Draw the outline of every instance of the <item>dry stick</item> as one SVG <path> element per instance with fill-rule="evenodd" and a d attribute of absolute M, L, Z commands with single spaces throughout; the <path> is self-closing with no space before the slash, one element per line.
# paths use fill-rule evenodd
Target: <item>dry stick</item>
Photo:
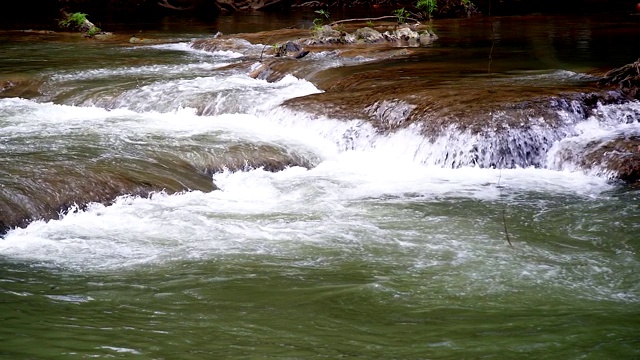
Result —
<path fill-rule="evenodd" d="M 279 29 L 270 36 L 264 45 L 261 51 L 260 58 L 259 57 L 259 62 L 262 62 L 263 53 L 265 49 L 268 45 L 273 37 L 274 36 L 282 29 Z"/>
<path fill-rule="evenodd" d="M 510 247 L 512 248 L 514 247 L 510 239 L 510 238 L 507 227 L 506 218 L 506 204 L 505 206 L 502 210 L 502 218 L 504 229 L 506 239 Z M 500 186 L 501 178 L 501 168 L 499 168 L 499 176 L 497 185 L 499 192 L 499 198 L 503 197 L 502 196 L 501 185 Z"/>
<path fill-rule="evenodd" d="M 510 247 L 512 248 L 514 247 L 510 239 L 509 234 L 507 228 L 506 217 L 505 212 L 506 214 L 506 208 L 503 208 L 502 215 L 503 222 L 505 234 L 506 239 Z"/>
<path fill-rule="evenodd" d="M 363 22 L 374 21 L 390 19 L 396 19 L 399 17 L 395 16 L 387 15 L 389 16 L 385 16 L 373 18 L 358 18 L 346 19 L 333 22 L 327 25 L 331 26 L 336 25 L 341 23 L 350 22 L 354 22 L 358 21 Z M 412 18 L 408 18 L 405 20 L 415 21 L 413 22 L 419 23 L 418 19 Z"/>

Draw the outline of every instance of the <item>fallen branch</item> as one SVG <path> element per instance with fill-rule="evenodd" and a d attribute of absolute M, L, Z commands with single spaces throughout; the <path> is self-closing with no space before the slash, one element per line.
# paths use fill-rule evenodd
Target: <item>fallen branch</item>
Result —
<path fill-rule="evenodd" d="M 327 25 L 332 26 L 342 23 L 349 22 L 354 22 L 358 21 L 362 22 L 375 21 L 390 19 L 397 19 L 397 16 L 393 16 L 389 15 L 385 16 L 373 18 L 360 18 L 346 19 L 333 22 Z M 407 18 L 407 20 L 415 21 L 418 25 L 420 23 L 417 19 L 413 18 Z"/>
<path fill-rule="evenodd" d="M 185 10 L 190 10 L 194 8 L 196 6 L 194 5 L 184 8 L 174 6 L 168 3 L 168 0 L 163 0 L 162 2 L 158 2 L 158 6 L 159 4 L 160 6 L 174 10 L 184 11 Z"/>

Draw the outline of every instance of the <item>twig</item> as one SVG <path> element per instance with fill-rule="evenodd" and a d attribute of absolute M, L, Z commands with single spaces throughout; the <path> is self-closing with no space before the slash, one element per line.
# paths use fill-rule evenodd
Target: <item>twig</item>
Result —
<path fill-rule="evenodd" d="M 506 220 L 506 208 L 503 208 L 502 212 L 502 216 L 504 229 L 506 239 L 510 247 L 512 248 L 514 247 L 510 239 L 509 233 L 508 232 Z"/>
<path fill-rule="evenodd" d="M 333 22 L 327 25 L 331 26 L 336 25 L 341 23 L 350 22 L 354 22 L 359 21 L 363 22 L 374 21 L 390 19 L 397 19 L 397 16 L 393 16 L 389 15 L 385 16 L 373 18 L 358 18 L 346 19 Z M 412 18 L 408 18 L 405 20 L 410 20 L 415 22 L 419 24 L 419 20 Z"/>
<path fill-rule="evenodd" d="M 491 30 L 491 46 L 489 54 L 488 74 L 491 74 L 491 67 L 493 56 L 493 52 L 495 44 L 495 31 L 493 26 L 493 22 L 491 14 L 491 1 L 489 1 L 489 11 L 488 13 L 490 22 Z M 511 241 L 508 231 L 506 219 L 506 203 L 502 210 L 502 219 L 506 241 L 512 249 L 514 247 Z M 502 198 L 501 177 L 501 172 L 502 168 L 499 168 L 499 176 L 497 185 L 499 192 L 499 197 Z M 494 86 L 490 78 L 489 80 L 492 88 Z"/>
<path fill-rule="evenodd" d="M 265 49 L 268 45 L 273 37 L 277 34 L 282 30 L 287 29 L 291 29 L 296 25 L 293 25 L 285 28 L 281 28 L 277 30 L 273 33 L 270 36 L 267 40 L 263 47 L 260 55 L 259 62 L 262 62 L 263 53 Z"/>
<path fill-rule="evenodd" d="M 163 0 L 162 2 L 158 2 L 158 6 L 159 4 L 160 6 L 174 10 L 179 10 L 181 11 L 194 9 L 195 5 L 190 6 L 185 8 L 179 7 L 174 6 L 168 3 L 168 0 Z"/>

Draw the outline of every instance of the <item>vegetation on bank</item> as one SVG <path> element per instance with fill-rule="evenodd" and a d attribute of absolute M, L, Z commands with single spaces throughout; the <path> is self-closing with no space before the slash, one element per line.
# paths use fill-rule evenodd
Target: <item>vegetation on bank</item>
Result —
<path fill-rule="evenodd" d="M 92 37 L 101 32 L 101 29 L 95 25 L 87 19 L 87 14 L 80 12 L 71 13 L 67 13 L 63 12 L 63 18 L 58 23 L 59 26 L 68 30 L 84 32 L 87 37 Z"/>

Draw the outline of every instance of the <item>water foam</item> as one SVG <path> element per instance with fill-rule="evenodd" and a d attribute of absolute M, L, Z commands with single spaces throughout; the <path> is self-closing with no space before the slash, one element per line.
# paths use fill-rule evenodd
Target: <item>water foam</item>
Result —
<path fill-rule="evenodd" d="M 360 118 L 344 121 L 289 110 L 278 105 L 286 99 L 320 91 L 307 82 L 289 76 L 274 84 L 235 74 L 155 82 L 122 94 L 110 109 L 61 105 L 18 99 L 0 99 L 0 119 L 3 138 L 44 134 L 96 134 L 103 138 L 117 138 L 126 142 L 166 146 L 195 145 L 205 148 L 218 141 L 274 142 L 297 152 L 311 152 L 321 159 L 314 169 L 293 167 L 277 173 L 256 170 L 215 174 L 212 179 L 221 190 L 205 194 L 197 191 L 172 195 L 157 193 L 148 198 L 120 197 L 111 205 L 91 204 L 85 211 L 73 211 L 54 221 L 36 221 L 23 229 L 12 229 L 0 243 L 0 254 L 9 258 L 80 271 L 124 269 L 188 260 L 207 260 L 236 255 L 260 255 L 305 258 L 323 252 L 373 258 L 380 248 L 409 253 L 417 271 L 443 265 L 475 270 L 468 275 L 469 282 L 496 292 L 493 277 L 500 276 L 507 282 L 528 275 L 558 283 L 563 277 L 563 267 L 548 268 L 535 261 L 501 257 L 505 247 L 503 236 L 450 218 L 445 221 L 436 216 L 417 218 L 408 229 L 400 225 L 405 216 L 418 216 L 410 212 L 395 210 L 395 206 L 471 203 L 492 205 L 489 209 L 497 210 L 499 203 L 524 203 L 540 194 L 547 196 L 568 196 L 585 201 L 601 198 L 612 187 L 604 178 L 573 171 L 541 168 L 541 164 L 554 163 L 539 153 L 534 163 L 499 170 L 490 166 L 502 147 L 515 154 L 522 141 L 515 128 L 502 134 L 512 142 L 489 134 L 473 134 L 450 128 L 434 140 L 423 136 L 417 124 L 391 134 L 382 134 Z M 615 118 L 626 109 L 604 106 L 600 108 L 606 121 L 570 119 L 561 134 L 547 128 L 531 128 L 531 133 L 548 139 L 529 140 L 532 147 L 541 142 L 554 147 L 560 138 L 595 133 L 587 127 L 619 129 Z M 206 99 L 213 107 L 200 109 L 184 100 L 193 94 L 195 98 L 216 91 L 222 95 Z M 604 296 L 616 292 L 606 286 L 599 291 Z M 235 97 L 239 104 L 234 108 L 224 103 Z M 478 155 L 483 148 L 487 151 L 486 158 Z M 491 262 L 476 263 L 481 258 Z"/>

